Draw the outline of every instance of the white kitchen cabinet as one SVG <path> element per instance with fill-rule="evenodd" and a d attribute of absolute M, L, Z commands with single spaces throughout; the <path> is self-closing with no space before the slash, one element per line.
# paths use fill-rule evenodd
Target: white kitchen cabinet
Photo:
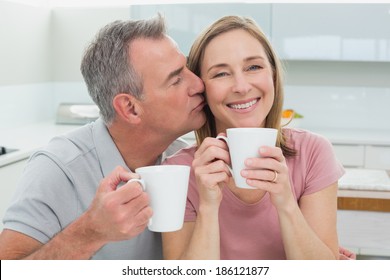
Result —
<path fill-rule="evenodd" d="M 379 169 L 383 169 L 390 170 L 390 146 L 381 146 L 367 145 L 365 149 L 365 168 Z"/>
<path fill-rule="evenodd" d="M 339 240 L 340 245 L 350 249 L 359 255 L 368 256 L 373 256 L 373 259 L 379 259 L 390 258 L 390 213 L 388 212 L 365 211 L 349 210 L 337 210 L 337 224 Z"/>
<path fill-rule="evenodd" d="M 274 44 L 281 58 L 289 60 L 322 60 L 345 61 L 390 61 L 390 4 L 363 4 L 359 3 L 341 4 L 274 4 L 272 10 L 272 27 L 271 36 Z"/>
<path fill-rule="evenodd" d="M 149 18 L 157 15 L 158 12 L 164 15 L 167 22 L 168 33 L 172 38 L 176 40 L 180 48 L 185 55 L 188 55 L 191 46 L 198 35 L 207 27 L 212 23 L 223 16 L 230 15 L 238 15 L 252 17 L 269 38 L 271 27 L 271 4 L 259 3 L 254 4 L 250 3 L 206 3 L 194 4 L 190 4 L 160 5 L 132 5 L 130 8 L 130 17 L 134 19 Z"/>
<path fill-rule="evenodd" d="M 2 221 L 3 216 L 11 201 L 11 199 L 14 193 L 17 182 L 23 170 L 26 163 L 27 159 L 23 160 L 4 166 L 0 167 L 0 175 L 1 181 L 0 188 L 0 216 Z M 4 224 L 0 223 L 0 232 L 3 228 L 3 225 Z"/>
<path fill-rule="evenodd" d="M 363 145 L 335 145 L 334 143 L 333 148 L 337 157 L 343 165 L 345 167 L 364 167 L 365 163 L 365 146 Z"/>
<path fill-rule="evenodd" d="M 363 168 L 372 169 L 381 169 L 390 170 L 390 146 L 382 145 L 359 145 L 333 144 L 333 148 L 337 157 L 343 165 L 345 167 Z"/>

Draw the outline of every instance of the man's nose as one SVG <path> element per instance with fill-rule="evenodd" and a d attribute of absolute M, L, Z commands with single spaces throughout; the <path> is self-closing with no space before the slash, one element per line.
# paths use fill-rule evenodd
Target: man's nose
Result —
<path fill-rule="evenodd" d="M 202 80 L 196 75 L 193 72 L 189 71 L 190 72 L 190 76 L 192 80 L 192 84 L 190 92 L 190 95 L 194 95 L 196 94 L 203 93 L 204 91 L 204 84 Z"/>

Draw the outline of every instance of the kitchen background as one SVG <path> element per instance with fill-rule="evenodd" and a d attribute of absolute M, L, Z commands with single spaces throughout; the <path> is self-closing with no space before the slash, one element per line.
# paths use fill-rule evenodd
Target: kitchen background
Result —
<path fill-rule="evenodd" d="M 154 16 L 158 10 L 166 15 L 172 36 L 177 40 L 184 53 L 188 52 L 194 36 L 217 17 L 231 13 L 252 16 L 269 36 L 285 64 L 286 72 L 286 107 L 292 107 L 305 116 L 301 126 L 311 128 L 328 128 L 382 130 L 390 131 L 390 123 L 386 119 L 390 98 L 390 4 L 259 4 L 249 3 L 149 5 L 131 7 L 127 5 L 107 6 L 81 6 L 69 7 L 37 5 L 45 1 L 31 0 L 29 5 L 8 1 L 0 1 L 0 34 L 1 38 L 0 65 L 0 129 L 23 125 L 53 118 L 58 104 L 62 102 L 91 102 L 88 95 L 79 70 L 80 61 L 84 48 L 100 27 L 113 20 Z"/>
<path fill-rule="evenodd" d="M 230 1 L 195 1 L 201 4 L 161 4 L 157 1 L 111 1 L 11 0 L 0 0 L 0 146 L 7 145 L 19 149 L 20 153 L 0 158 L 0 177 L 4 188 L 1 192 L 11 191 L 31 151 L 46 143 L 52 135 L 64 132 L 77 126 L 54 126 L 59 103 L 91 104 L 79 67 L 84 49 L 101 27 L 114 20 L 152 17 L 159 11 L 166 16 L 170 34 L 179 44 L 186 55 L 195 36 L 206 26 L 223 15 L 235 14 L 253 17 L 269 37 L 285 66 L 285 108 L 292 108 L 305 117 L 300 120 L 299 126 L 323 134 L 331 140 L 337 155 L 346 167 L 372 168 L 383 170 L 390 170 L 390 3 L 372 4 L 365 3 L 323 4 L 295 3 L 291 4 Z M 386 237 L 385 246 L 382 239 L 377 239 L 369 247 L 375 251 L 366 251 L 367 255 L 390 256 L 390 240 Z M 0 198 L 0 215 L 10 200 L 6 194 Z M 362 250 L 350 237 L 344 237 L 345 242 L 352 240 L 349 247 L 357 251 Z M 155 2 L 149 5 L 136 5 L 142 2 Z M 381 234 L 390 236 L 388 228 Z M 353 217 L 357 225 L 360 219 Z"/>

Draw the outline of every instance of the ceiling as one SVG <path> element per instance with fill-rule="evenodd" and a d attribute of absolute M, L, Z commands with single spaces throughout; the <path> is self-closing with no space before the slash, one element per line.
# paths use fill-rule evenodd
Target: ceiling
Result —
<path fill-rule="evenodd" d="M 249 0 L 242 1 L 232 0 L 193 0 L 195 1 L 187 0 L 0 0 L 1 1 L 6 1 L 10 2 L 19 3 L 32 6 L 39 6 L 62 7 L 86 7 L 113 6 L 124 6 L 142 4 L 158 4 L 187 3 L 215 3 L 222 2 L 220 3 L 235 2 L 261 2 L 263 1 Z"/>

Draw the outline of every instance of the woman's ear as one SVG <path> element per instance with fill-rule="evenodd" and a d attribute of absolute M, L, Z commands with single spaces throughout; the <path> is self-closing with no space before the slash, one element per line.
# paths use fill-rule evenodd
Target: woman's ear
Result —
<path fill-rule="evenodd" d="M 138 124 L 141 120 L 139 116 L 140 110 L 139 103 L 137 99 L 133 96 L 129 94 L 125 93 L 120 93 L 115 96 L 113 100 L 113 106 L 117 114 L 117 116 L 124 120 L 133 124 Z"/>

